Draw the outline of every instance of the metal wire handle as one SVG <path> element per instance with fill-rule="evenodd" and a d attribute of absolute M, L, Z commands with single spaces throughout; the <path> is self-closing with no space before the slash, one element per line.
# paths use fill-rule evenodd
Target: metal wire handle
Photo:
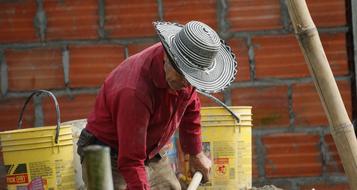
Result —
<path fill-rule="evenodd" d="M 234 117 L 238 124 L 240 122 L 240 118 L 230 109 L 229 109 L 227 105 L 226 105 L 221 101 L 217 98 L 205 92 L 201 91 L 197 89 L 196 90 L 196 91 L 203 95 L 208 97 L 213 100 L 217 103 L 223 107 Z"/>
<path fill-rule="evenodd" d="M 39 96 L 40 94 L 45 93 L 51 97 L 52 98 L 55 105 L 57 121 L 56 123 L 57 123 L 55 138 L 55 143 L 58 144 L 59 133 L 60 125 L 60 111 L 57 99 L 56 98 L 52 92 L 45 90 L 37 90 L 31 94 L 27 99 L 25 102 L 24 106 L 22 108 L 18 122 L 18 129 L 21 129 L 22 125 L 23 114 L 28 103 L 32 98 L 35 95 Z"/>

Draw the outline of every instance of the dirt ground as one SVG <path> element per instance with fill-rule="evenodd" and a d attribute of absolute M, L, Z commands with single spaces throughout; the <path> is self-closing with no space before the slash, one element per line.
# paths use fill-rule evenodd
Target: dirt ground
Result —
<path fill-rule="evenodd" d="M 254 187 L 251 189 L 249 190 L 283 190 L 283 189 L 276 187 L 273 185 L 265 185 L 267 186 L 260 187 L 256 188 L 258 187 Z"/>

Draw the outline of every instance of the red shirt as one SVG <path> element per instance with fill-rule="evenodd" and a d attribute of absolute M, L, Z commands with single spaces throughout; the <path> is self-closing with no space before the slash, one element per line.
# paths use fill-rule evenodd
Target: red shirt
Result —
<path fill-rule="evenodd" d="M 144 162 L 147 158 L 151 158 L 158 153 L 161 148 L 165 145 L 178 127 L 181 145 L 184 152 L 191 154 L 198 154 L 201 150 L 200 101 L 194 88 L 190 86 L 180 90 L 172 91 L 166 82 L 164 68 L 164 51 L 161 43 L 158 43 L 130 57 L 114 69 L 106 79 L 100 90 L 96 99 L 95 108 L 89 116 L 86 128 L 101 141 L 107 144 L 118 151 L 118 169 L 125 179 L 129 189 L 149 189 L 145 171 Z"/>

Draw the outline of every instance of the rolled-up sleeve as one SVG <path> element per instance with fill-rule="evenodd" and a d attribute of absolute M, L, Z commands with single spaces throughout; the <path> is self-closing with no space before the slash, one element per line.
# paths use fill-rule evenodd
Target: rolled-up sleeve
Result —
<path fill-rule="evenodd" d="M 116 119 L 118 143 L 118 168 L 127 183 L 127 187 L 129 190 L 144 189 L 149 189 L 149 185 L 147 179 L 144 162 L 147 157 L 146 152 L 146 143 L 147 131 L 150 114 L 149 108 L 146 103 L 136 95 L 135 90 L 130 89 L 126 89 L 121 91 L 121 92 L 117 98 L 119 104 L 115 115 Z"/>
<path fill-rule="evenodd" d="M 193 155 L 195 155 L 202 151 L 201 134 L 200 113 L 201 104 L 196 92 L 194 92 L 188 105 L 185 112 L 180 124 L 179 131 L 179 135 L 181 146 L 184 152 Z"/>

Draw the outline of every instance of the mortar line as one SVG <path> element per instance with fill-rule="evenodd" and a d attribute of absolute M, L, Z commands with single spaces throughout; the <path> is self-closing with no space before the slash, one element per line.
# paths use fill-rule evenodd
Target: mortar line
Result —
<path fill-rule="evenodd" d="M 300 190 L 300 189 L 295 181 L 290 180 L 288 181 L 291 181 L 291 190 Z"/>
<path fill-rule="evenodd" d="M 125 46 L 124 51 L 124 53 L 125 59 L 129 57 L 129 52 L 130 54 L 129 50 L 127 46 Z"/>
<path fill-rule="evenodd" d="M 74 100 L 74 96 L 70 88 L 66 88 L 65 91 L 65 95 L 64 96 L 70 97 L 68 98 L 72 100 L 73 98 Z"/>
<path fill-rule="evenodd" d="M 98 0 L 98 9 L 99 25 L 98 32 L 100 40 L 101 39 L 105 39 L 107 37 L 105 29 L 105 1 L 103 0 Z"/>
<path fill-rule="evenodd" d="M 329 149 L 324 137 L 326 133 L 323 130 L 320 135 L 320 145 L 319 150 L 321 151 L 322 167 L 322 177 L 327 177 L 327 173 L 326 175 L 327 169 L 327 164 L 331 159 L 331 155 L 329 153 Z"/>
<path fill-rule="evenodd" d="M 293 104 L 293 88 L 292 84 L 289 84 L 288 87 L 288 102 L 289 118 L 289 127 L 290 131 L 294 131 L 295 125 L 295 116 Z"/>
<path fill-rule="evenodd" d="M 0 89 L 1 93 L 2 96 L 6 96 L 6 95 L 8 91 L 8 67 L 5 58 L 4 51 L 2 50 L 0 50 L 0 77 L 1 85 Z"/>
<path fill-rule="evenodd" d="M 255 136 L 256 158 L 256 163 L 258 171 L 258 176 L 260 177 L 264 177 L 266 176 L 265 169 L 266 151 L 263 143 L 261 137 L 262 137 L 260 134 L 259 136 Z"/>
<path fill-rule="evenodd" d="M 247 36 L 246 41 L 246 42 L 248 49 L 249 68 L 250 74 L 250 81 L 253 82 L 255 81 L 256 75 L 256 69 L 255 71 L 256 66 L 255 57 L 254 45 L 252 40 L 252 36 Z"/>
<path fill-rule="evenodd" d="M 164 10 L 163 1 L 161 0 L 157 0 L 157 9 L 160 22 L 161 21 L 165 20 L 164 19 Z"/>
<path fill-rule="evenodd" d="M 64 46 L 62 50 L 62 62 L 64 77 L 64 82 L 66 87 L 68 87 L 70 82 L 69 72 L 70 68 L 69 69 L 70 65 L 70 58 L 69 60 L 70 53 L 68 49 L 68 46 Z"/>
<path fill-rule="evenodd" d="M 100 88 L 99 85 L 98 87 L 84 88 L 70 88 L 70 91 L 72 95 L 92 94 L 95 95 L 96 95 Z M 25 98 L 29 96 L 33 92 L 27 91 L 22 91 L 18 92 L 8 92 L 6 97 L 4 97 L 0 98 L 0 100 L 4 100 L 14 98 Z M 68 90 L 67 88 L 65 89 L 57 89 L 49 90 L 56 96 L 63 96 L 68 95 Z"/>
<path fill-rule="evenodd" d="M 310 127 L 312 126 L 308 126 L 304 127 L 296 127 L 293 132 L 290 131 L 288 127 L 283 128 L 279 127 L 275 128 L 263 128 L 265 129 L 258 128 L 254 128 L 253 132 L 253 136 L 262 136 L 276 134 L 285 133 L 296 133 L 296 134 L 300 133 L 313 134 L 317 134 L 329 132 L 329 130 L 328 126 L 318 126 Z"/>
<path fill-rule="evenodd" d="M 36 95 L 32 97 L 34 98 L 33 99 L 35 114 L 35 121 L 34 126 L 37 127 L 44 126 L 44 115 L 42 105 L 42 96 L 40 95 Z M 26 111 L 23 113 L 26 114 Z"/>
<path fill-rule="evenodd" d="M 293 32 L 292 27 L 289 27 L 289 25 L 290 19 L 288 10 L 286 2 L 286 0 L 280 0 L 280 10 L 281 22 L 283 26 L 284 30 L 286 30 L 290 32 Z"/>
<path fill-rule="evenodd" d="M 278 78 L 274 79 L 274 78 L 257 79 L 253 81 L 243 81 L 232 83 L 231 87 L 234 88 L 256 87 L 278 86 L 283 86 L 290 85 L 298 83 L 301 84 L 308 83 L 312 83 L 313 81 L 314 80 L 310 77 L 306 77 L 304 78 L 287 78 L 289 79 Z M 351 75 L 349 74 L 350 75 L 340 76 L 336 76 L 335 79 L 336 81 L 351 80 Z"/>
<path fill-rule="evenodd" d="M 36 14 L 34 20 L 34 26 L 36 30 L 37 34 L 40 38 L 40 41 L 43 42 L 46 40 L 47 21 L 47 17 L 45 11 L 43 7 L 43 0 L 36 0 L 37 5 L 37 9 Z"/>
<path fill-rule="evenodd" d="M 236 37 L 240 37 L 249 35 L 256 36 L 275 35 L 293 35 L 290 30 L 282 29 L 271 29 L 267 30 L 251 31 L 250 31 L 228 32 L 224 35 Z M 338 33 L 342 32 L 345 33 L 349 31 L 350 29 L 346 26 L 339 26 L 335 27 L 321 27 L 317 29 L 319 33 L 319 34 L 328 33 Z"/>
<path fill-rule="evenodd" d="M 217 10 L 216 15 L 218 27 L 218 32 L 221 36 L 222 35 L 228 30 L 229 26 L 229 24 L 227 20 L 226 21 L 226 16 L 228 8 L 228 4 L 227 0 L 219 0 L 215 2 L 217 3 L 216 4 Z"/>

